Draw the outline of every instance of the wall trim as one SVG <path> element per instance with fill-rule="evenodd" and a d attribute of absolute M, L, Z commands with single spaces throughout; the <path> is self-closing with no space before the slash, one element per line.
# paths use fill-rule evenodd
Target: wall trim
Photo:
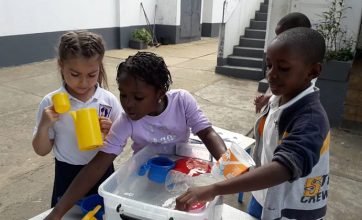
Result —
<path fill-rule="evenodd" d="M 56 51 L 60 36 L 67 31 L 60 31 L 56 32 L 40 33 L 20 35 L 6 36 L 0 37 L 0 67 L 4 67 L 24 64 L 34 62 L 41 61 L 47 59 L 55 58 L 57 55 Z M 120 39 L 119 28 L 115 27 L 111 28 L 88 29 L 88 30 L 102 35 L 106 43 L 106 49 L 116 49 L 120 47 Z"/>
<path fill-rule="evenodd" d="M 223 66 L 227 64 L 227 58 L 217 57 L 217 66 Z"/>
<path fill-rule="evenodd" d="M 204 37 L 218 37 L 219 35 L 219 31 L 221 24 L 222 23 L 202 23 L 202 29 L 201 36 Z"/>
<path fill-rule="evenodd" d="M 67 31 L 56 31 L 58 32 L 39 33 L 20 35 L 4 36 L 0 37 L 0 67 L 13 66 L 55 58 L 57 56 L 56 51 L 60 36 Z M 154 26 L 143 25 L 139 26 L 116 27 L 93 29 L 86 29 L 99 34 L 101 34 L 106 43 L 106 50 L 115 49 L 128 48 L 129 41 L 132 31 L 139 28 L 145 28 L 152 31 Z M 181 25 L 156 25 L 155 28 L 156 35 L 158 42 L 165 45 L 170 44 L 184 43 L 199 40 L 201 39 L 201 31 L 194 36 L 181 38 L 180 33 Z"/>

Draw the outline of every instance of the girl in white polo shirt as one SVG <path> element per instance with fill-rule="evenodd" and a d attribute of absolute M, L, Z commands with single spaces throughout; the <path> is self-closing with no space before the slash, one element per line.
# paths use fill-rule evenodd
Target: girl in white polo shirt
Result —
<path fill-rule="evenodd" d="M 104 44 L 102 39 L 99 35 L 86 31 L 71 31 L 61 36 L 58 52 L 58 63 L 63 81 L 62 87 L 46 95 L 41 102 L 39 108 L 36 119 L 36 125 L 34 129 L 34 135 L 32 143 L 34 150 L 38 155 L 45 156 L 53 150 L 55 157 L 55 176 L 51 206 L 54 207 L 58 200 L 65 192 L 69 185 L 84 165 L 86 165 L 94 156 L 99 150 L 81 151 L 78 148 L 73 120 L 69 114 L 59 114 L 54 111 L 54 107 L 50 98 L 56 93 L 63 92 L 67 93 L 70 99 L 71 106 L 71 110 L 76 110 L 82 108 L 96 108 L 98 112 L 102 134 L 107 135 L 112 123 L 120 114 L 122 110 L 117 98 L 110 92 L 102 88 L 102 83 L 107 86 L 107 80 L 102 61 L 104 56 L 105 50 Z M 114 171 L 113 164 L 97 185 L 90 190 L 88 194 L 92 194 L 97 193 L 98 186 L 104 180 Z"/>

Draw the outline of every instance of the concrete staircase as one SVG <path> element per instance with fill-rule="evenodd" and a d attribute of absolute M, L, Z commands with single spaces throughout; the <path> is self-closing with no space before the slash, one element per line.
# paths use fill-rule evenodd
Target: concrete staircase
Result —
<path fill-rule="evenodd" d="M 240 36 L 239 45 L 234 46 L 233 50 L 233 54 L 229 55 L 226 60 L 226 65 L 216 66 L 215 72 L 220 74 L 232 76 L 239 78 L 256 80 L 260 80 L 264 78 L 263 65 L 263 57 L 265 40 L 267 20 L 268 4 L 268 0 L 265 0 L 263 4 L 261 2 L 259 11 L 255 11 L 255 19 L 250 19 L 250 27 L 246 28 L 244 36 Z"/>

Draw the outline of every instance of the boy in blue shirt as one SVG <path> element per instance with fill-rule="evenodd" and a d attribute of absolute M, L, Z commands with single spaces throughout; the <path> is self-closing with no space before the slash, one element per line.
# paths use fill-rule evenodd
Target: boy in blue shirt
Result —
<path fill-rule="evenodd" d="M 243 192 L 252 191 L 253 196 L 249 208 L 249 213 L 257 218 L 266 219 L 320 219 L 325 216 L 327 204 L 329 177 L 329 146 L 330 138 L 328 118 L 319 100 L 319 90 L 310 82 L 321 73 L 321 65 L 325 52 L 325 40 L 317 31 L 303 27 L 288 29 L 276 37 L 267 49 L 267 78 L 273 95 L 270 100 L 269 104 L 255 124 L 255 130 L 256 145 L 253 152 L 253 157 L 257 165 L 256 168 L 245 174 L 212 185 L 192 188 L 178 198 L 176 208 L 180 210 L 187 210 L 194 202 L 203 202 L 212 200 L 215 196 Z"/>

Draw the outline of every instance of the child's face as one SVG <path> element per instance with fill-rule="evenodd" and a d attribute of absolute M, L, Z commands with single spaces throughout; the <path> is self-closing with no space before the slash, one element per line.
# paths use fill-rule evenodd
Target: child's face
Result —
<path fill-rule="evenodd" d="M 155 87 L 144 82 L 145 81 L 138 80 L 131 76 L 126 73 L 124 73 L 121 80 L 119 80 L 119 84 L 120 100 L 122 106 L 126 114 L 133 120 L 138 120 L 147 115 L 157 115 L 161 113 L 159 107 L 159 100 L 163 97 L 164 93 L 160 91 L 156 91 Z"/>
<path fill-rule="evenodd" d="M 73 58 L 59 63 L 64 80 L 70 93 L 70 94 L 83 101 L 89 99 L 94 93 L 96 84 L 97 84 L 99 73 L 100 68 L 98 56 L 96 56 L 88 59 L 84 58 Z"/>
<path fill-rule="evenodd" d="M 318 64 L 306 64 L 304 56 L 294 51 L 287 45 L 275 39 L 268 48 L 267 51 L 267 77 L 269 84 L 271 90 L 274 95 L 282 96 L 282 102 L 286 102 L 293 98 L 310 85 L 310 81 L 318 75 Z"/>

